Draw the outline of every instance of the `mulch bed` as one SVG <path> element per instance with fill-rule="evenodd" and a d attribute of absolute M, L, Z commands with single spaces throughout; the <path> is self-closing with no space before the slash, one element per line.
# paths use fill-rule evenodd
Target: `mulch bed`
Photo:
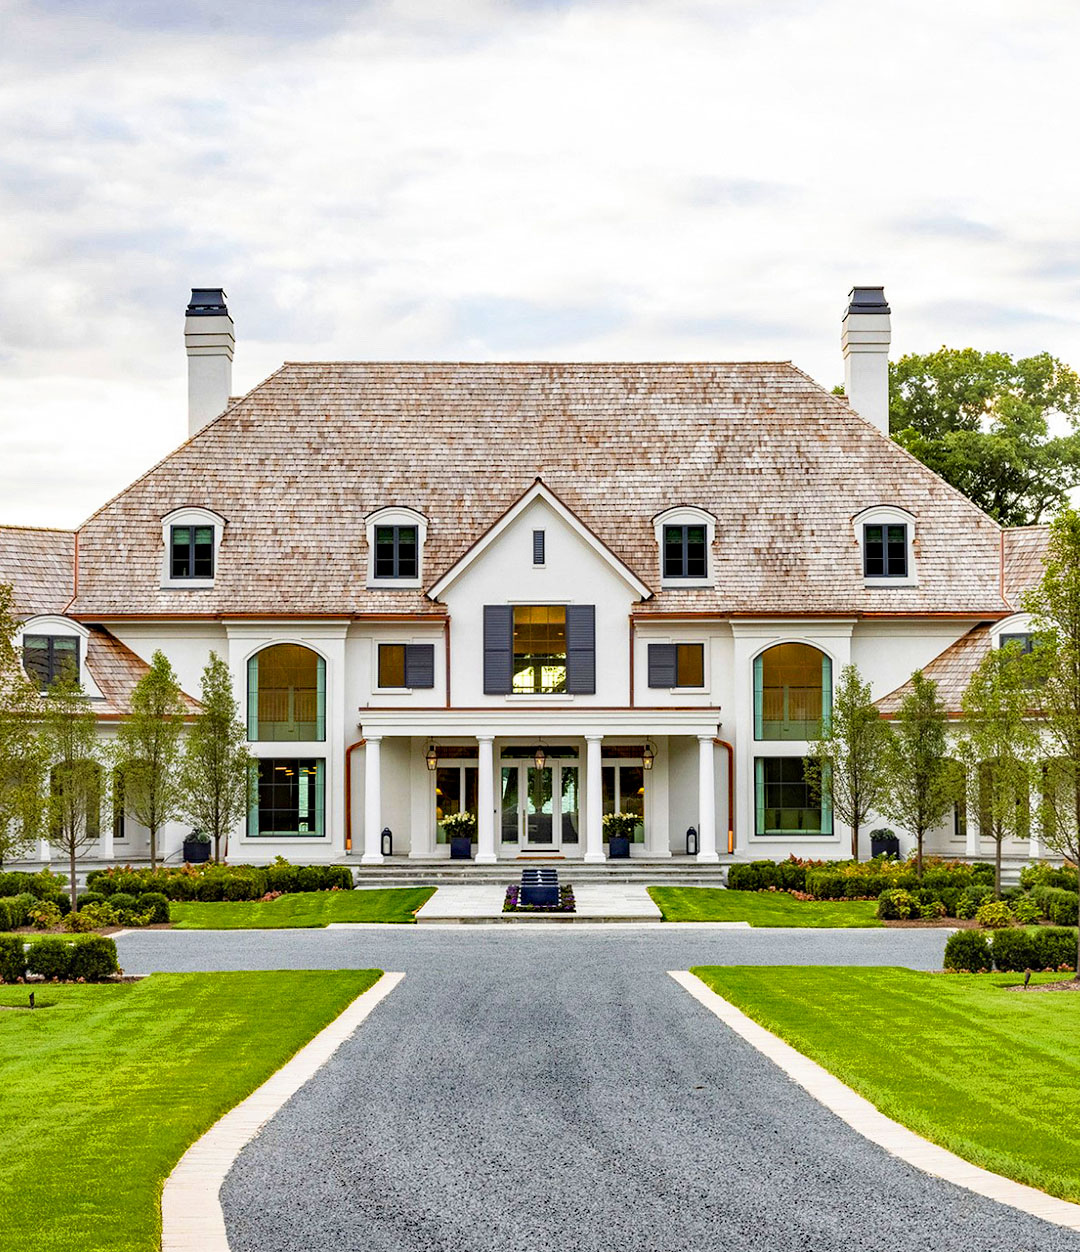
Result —
<path fill-rule="evenodd" d="M 1049 983 L 1031 984 L 1026 987 L 1021 983 L 1007 988 L 1008 991 L 1022 992 L 1076 991 L 1080 990 L 1080 982 L 1077 978 Z"/>
<path fill-rule="evenodd" d="M 921 928 L 938 929 L 942 928 L 957 929 L 974 929 L 978 927 L 978 923 L 973 919 L 959 919 L 945 918 L 893 920 L 883 920 L 883 926 L 890 928 Z"/>

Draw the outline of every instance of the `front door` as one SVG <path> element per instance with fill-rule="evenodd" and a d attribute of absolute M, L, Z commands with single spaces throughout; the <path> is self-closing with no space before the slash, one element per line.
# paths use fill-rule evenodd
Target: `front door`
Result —
<path fill-rule="evenodd" d="M 524 762 L 503 765 L 501 772 L 501 836 L 503 843 L 516 844 L 522 849 L 555 852 L 569 846 L 574 851 L 578 842 L 578 762 L 553 760 L 540 767 Z"/>

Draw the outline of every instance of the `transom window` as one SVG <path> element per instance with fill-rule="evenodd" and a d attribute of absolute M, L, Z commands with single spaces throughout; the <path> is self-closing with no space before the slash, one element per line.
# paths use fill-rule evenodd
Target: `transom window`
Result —
<path fill-rule="evenodd" d="M 566 606 L 548 606 L 531 605 L 513 607 L 513 693 L 548 694 L 566 692 L 567 654 Z"/>
<path fill-rule="evenodd" d="M 23 635 L 22 650 L 24 668 L 29 677 L 37 682 L 40 691 L 44 692 L 68 669 L 77 680 L 79 673 L 79 638 L 74 636 Z"/>
<path fill-rule="evenodd" d="M 248 834 L 254 837 L 321 837 L 324 833 L 324 760 L 316 758 L 263 758 L 253 763 L 254 782 L 252 803 L 249 811 Z"/>
<path fill-rule="evenodd" d="M 325 660 L 311 649 L 296 644 L 275 644 L 250 657 L 248 664 L 248 740 L 253 741 L 311 742 L 325 740 Z"/>
<path fill-rule="evenodd" d="M 820 736 L 823 718 L 831 712 L 831 660 L 818 649 L 803 643 L 782 643 L 770 648 L 756 658 L 754 666 L 755 740 L 813 740 Z"/>
<path fill-rule="evenodd" d="M 375 527 L 375 543 L 374 574 L 376 578 L 416 578 L 418 574 L 418 546 L 416 526 L 380 525 Z"/>
<path fill-rule="evenodd" d="M 908 574 L 908 526 L 902 523 L 874 523 L 864 525 L 863 535 L 864 576 L 868 578 L 906 578 Z"/>
<path fill-rule="evenodd" d="M 819 835 L 832 833 L 831 807 L 826 802 L 815 799 L 812 788 L 805 778 L 803 757 L 776 757 L 755 759 L 756 831 L 757 835 Z"/>
<path fill-rule="evenodd" d="M 214 577 L 214 528 L 210 526 L 175 525 L 170 528 L 170 577 L 175 579 L 190 578 L 208 579 Z"/>
<path fill-rule="evenodd" d="M 663 578 L 690 578 L 701 579 L 707 577 L 707 528 L 703 525 L 665 525 L 663 529 Z"/>

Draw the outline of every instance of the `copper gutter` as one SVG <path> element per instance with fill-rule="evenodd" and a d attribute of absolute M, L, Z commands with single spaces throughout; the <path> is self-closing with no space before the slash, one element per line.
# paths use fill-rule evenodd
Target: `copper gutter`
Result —
<path fill-rule="evenodd" d="M 362 738 L 346 748 L 344 757 L 345 769 L 344 794 L 346 812 L 345 817 L 345 851 L 349 853 L 352 849 L 352 816 L 351 805 L 352 797 L 351 774 L 351 755 L 356 749 L 365 745 L 366 739 Z"/>
<path fill-rule="evenodd" d="M 734 752 L 733 745 L 727 741 L 714 737 L 714 744 L 725 749 L 728 755 L 728 854 L 733 854 L 735 849 L 734 818 L 735 789 L 734 776 Z"/>

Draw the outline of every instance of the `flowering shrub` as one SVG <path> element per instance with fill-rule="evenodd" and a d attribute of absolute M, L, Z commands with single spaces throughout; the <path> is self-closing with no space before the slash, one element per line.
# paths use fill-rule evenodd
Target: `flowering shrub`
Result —
<path fill-rule="evenodd" d="M 523 905 L 518 903 L 520 892 L 520 884 L 513 884 L 507 887 L 503 908 L 503 912 L 525 912 L 570 913 L 576 911 L 572 886 L 565 884 L 560 886 L 560 897 L 559 904 L 554 906 L 532 905 Z"/>
<path fill-rule="evenodd" d="M 448 815 L 441 820 L 443 828 L 448 838 L 467 838 L 471 839 L 475 836 L 477 823 L 475 815 L 467 811 Z"/>
<path fill-rule="evenodd" d="M 602 823 L 604 836 L 609 840 L 613 838 L 622 838 L 633 839 L 636 827 L 641 823 L 640 817 L 634 814 L 623 812 L 613 812 L 603 816 Z"/>

